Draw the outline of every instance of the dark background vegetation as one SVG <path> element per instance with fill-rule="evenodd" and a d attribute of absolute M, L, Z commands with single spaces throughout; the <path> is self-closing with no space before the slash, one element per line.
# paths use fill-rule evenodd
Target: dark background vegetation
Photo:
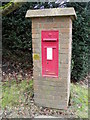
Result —
<path fill-rule="evenodd" d="M 28 2 L 30 3 L 24 3 L 21 7 L 9 14 L 5 16 L 3 16 L 2 21 L 2 26 L 3 26 L 2 30 L 3 56 L 3 71 L 7 72 L 7 73 L 14 70 L 19 71 L 23 70 L 21 69 L 28 71 L 26 70 L 31 70 L 33 66 L 32 63 L 32 40 L 31 33 L 32 35 L 31 26 L 31 20 L 25 18 L 26 11 L 29 9 L 37 9 L 48 8 L 53 7 L 51 8 L 58 7 L 66 7 L 64 6 L 70 7 L 70 6 L 74 7 L 77 15 L 77 20 L 73 22 L 73 36 L 72 59 L 72 80 L 79 81 L 77 80 L 82 80 L 89 72 L 90 71 L 90 67 L 89 66 L 90 62 L 89 58 L 90 58 L 89 52 L 90 48 L 90 39 L 89 41 L 90 35 L 90 2 L 86 3 L 71 3 L 65 4 L 61 6 L 59 4 L 51 3 L 52 4 L 44 3 L 32 3 Z M 7 69 L 10 67 L 11 67 L 11 69 Z M 5 4 L 4 2 L 3 4 Z"/>

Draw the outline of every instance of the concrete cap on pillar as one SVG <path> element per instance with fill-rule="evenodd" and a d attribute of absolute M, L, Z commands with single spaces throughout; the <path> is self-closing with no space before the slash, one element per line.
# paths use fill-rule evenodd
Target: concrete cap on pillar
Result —
<path fill-rule="evenodd" d="M 76 19 L 77 17 L 75 11 L 73 7 L 68 7 L 70 8 L 56 8 L 44 9 L 30 10 L 28 10 L 25 17 L 31 17 L 29 18 L 38 17 L 44 17 L 57 16 L 70 16 L 72 20 Z"/>

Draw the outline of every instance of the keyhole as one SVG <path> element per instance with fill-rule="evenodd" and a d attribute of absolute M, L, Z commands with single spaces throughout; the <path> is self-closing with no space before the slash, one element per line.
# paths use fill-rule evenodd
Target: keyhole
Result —
<path fill-rule="evenodd" d="M 47 63 L 48 65 L 48 62 Z"/>
<path fill-rule="evenodd" d="M 49 33 L 49 37 L 51 37 L 52 33 Z"/>

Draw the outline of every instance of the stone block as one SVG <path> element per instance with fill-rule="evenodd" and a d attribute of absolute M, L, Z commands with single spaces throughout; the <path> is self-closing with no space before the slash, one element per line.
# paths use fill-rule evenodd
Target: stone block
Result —
<path fill-rule="evenodd" d="M 39 34 L 32 34 L 32 39 L 34 38 L 38 39 L 37 38 L 39 39 Z"/>
<path fill-rule="evenodd" d="M 59 101 L 55 100 L 41 99 L 34 99 L 36 103 L 36 104 L 40 106 L 41 105 L 45 107 L 45 106 L 53 108 L 62 109 L 66 109 L 67 107 L 67 101 L 60 101 L 58 100 Z"/>
<path fill-rule="evenodd" d="M 39 34 L 39 30 L 37 29 L 32 29 L 32 34 Z"/>

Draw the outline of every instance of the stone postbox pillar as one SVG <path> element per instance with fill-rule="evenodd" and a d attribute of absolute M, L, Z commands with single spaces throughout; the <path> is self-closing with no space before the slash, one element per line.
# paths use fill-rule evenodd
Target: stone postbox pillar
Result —
<path fill-rule="evenodd" d="M 72 39 L 72 20 L 76 19 L 76 14 L 73 7 L 69 8 L 55 8 L 51 9 L 33 10 L 28 10 L 26 14 L 26 17 L 28 17 L 32 19 L 32 37 L 33 57 L 33 62 L 34 68 L 33 72 L 34 82 L 34 99 L 36 104 L 42 106 L 60 109 L 64 109 L 67 108 L 69 100 L 70 90 L 70 77 L 71 69 L 70 71 L 71 65 L 71 59 Z"/>

